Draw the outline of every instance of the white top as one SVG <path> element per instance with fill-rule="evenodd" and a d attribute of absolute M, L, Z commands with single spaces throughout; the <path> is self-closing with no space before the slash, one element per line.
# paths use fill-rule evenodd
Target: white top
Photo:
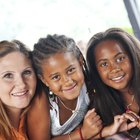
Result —
<path fill-rule="evenodd" d="M 57 97 L 55 97 L 55 102 L 53 99 L 49 98 L 51 106 L 52 106 L 52 109 L 50 110 L 51 122 L 51 132 L 52 136 L 62 135 L 63 134 L 67 134 L 73 130 L 80 124 L 84 117 L 87 111 L 89 103 L 89 98 L 85 84 L 84 84 L 81 91 L 77 101 L 76 109 L 74 110 L 76 110 L 68 120 L 62 125 L 60 125 L 59 112 L 59 108 L 57 104 Z"/>

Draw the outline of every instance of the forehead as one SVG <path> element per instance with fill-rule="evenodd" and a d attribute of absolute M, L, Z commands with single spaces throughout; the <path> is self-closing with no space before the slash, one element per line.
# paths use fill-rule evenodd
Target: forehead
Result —
<path fill-rule="evenodd" d="M 76 63 L 77 62 L 79 62 L 76 56 L 71 52 L 64 52 L 66 53 L 62 52 L 64 53 L 58 53 L 54 54 L 51 56 L 47 58 L 42 61 L 42 65 L 41 66 L 44 71 L 45 68 L 45 71 L 50 69 L 54 69 L 56 70 L 66 68 L 70 65 L 72 65 Z"/>
<path fill-rule="evenodd" d="M 107 40 L 103 41 L 96 46 L 95 51 L 95 56 L 97 54 L 101 56 L 104 54 L 107 54 L 107 56 L 109 52 L 110 56 L 112 54 L 113 56 L 113 53 L 118 53 L 119 52 L 126 53 L 125 49 L 124 48 L 120 42 L 115 40 Z"/>
<path fill-rule="evenodd" d="M 12 52 L 8 54 L 3 57 L 0 57 L 0 64 L 1 68 L 8 67 L 14 67 L 18 65 L 20 67 L 28 63 L 29 64 L 31 64 L 29 59 L 23 54 L 19 52 Z"/>

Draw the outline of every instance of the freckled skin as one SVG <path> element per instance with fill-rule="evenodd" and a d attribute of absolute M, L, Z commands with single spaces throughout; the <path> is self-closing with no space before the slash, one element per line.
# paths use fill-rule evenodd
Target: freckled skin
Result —
<path fill-rule="evenodd" d="M 111 87 L 120 91 L 124 91 L 128 90 L 129 86 L 129 83 L 132 77 L 132 67 L 130 59 L 126 51 L 122 48 L 120 43 L 114 40 L 105 40 L 98 44 L 95 49 L 95 59 L 97 67 L 97 69 L 102 80 L 105 84 Z"/>

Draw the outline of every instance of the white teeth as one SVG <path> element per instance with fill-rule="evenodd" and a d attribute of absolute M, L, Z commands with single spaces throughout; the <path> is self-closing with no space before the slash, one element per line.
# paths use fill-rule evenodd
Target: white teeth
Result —
<path fill-rule="evenodd" d="M 11 95 L 17 96 L 21 96 L 25 94 L 27 92 L 21 92 L 19 93 L 15 93 Z"/>
<path fill-rule="evenodd" d="M 124 76 L 122 76 L 118 77 L 112 78 L 113 81 L 119 80 Z"/>

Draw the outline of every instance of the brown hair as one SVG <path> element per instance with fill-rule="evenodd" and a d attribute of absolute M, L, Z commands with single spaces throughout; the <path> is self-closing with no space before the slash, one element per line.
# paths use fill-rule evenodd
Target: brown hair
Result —
<path fill-rule="evenodd" d="M 28 48 L 26 48 L 26 46 L 21 42 L 17 40 L 9 41 L 3 40 L 5 41 L 1 41 L 0 44 L 0 58 L 1 58 L 12 52 L 19 52 L 23 54 L 28 58 L 30 58 L 30 52 Z M 10 122 L 9 118 L 7 114 L 3 104 L 1 100 L 0 101 L 0 137 L 4 140 L 11 140 L 15 139 L 16 136 L 15 135 L 13 131 L 12 130 L 12 126 Z"/>

